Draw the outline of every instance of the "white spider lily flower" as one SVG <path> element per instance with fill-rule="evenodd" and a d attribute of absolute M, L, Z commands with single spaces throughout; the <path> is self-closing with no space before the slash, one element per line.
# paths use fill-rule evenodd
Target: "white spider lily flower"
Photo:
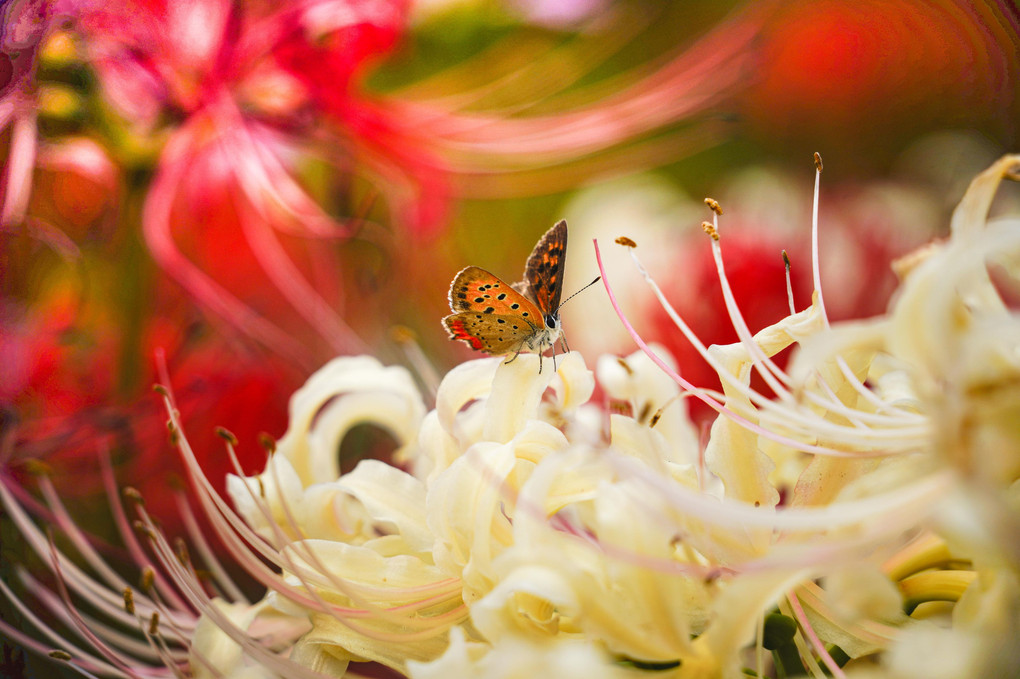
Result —
<path fill-rule="evenodd" d="M 354 425 L 370 423 L 390 432 L 399 445 L 395 455 L 399 460 L 414 443 L 426 409 L 410 374 L 404 369 L 384 366 L 371 357 L 337 358 L 315 373 L 290 401 L 290 426 L 278 443 L 266 471 L 255 477 L 228 476 L 227 490 L 244 521 L 273 543 L 279 530 L 288 538 L 369 539 L 394 530 L 420 548 L 424 546 L 422 515 L 424 490 L 414 478 L 387 465 L 363 463 L 357 473 L 341 478 L 337 452 L 341 441 Z"/>
<path fill-rule="evenodd" d="M 217 563 L 197 531 L 193 538 L 204 569 L 174 550 L 139 504 L 140 528 L 153 553 L 152 566 L 119 518 L 130 551 L 148 574 L 137 595 L 118 597 L 126 583 L 97 555 L 43 477 L 44 509 L 6 476 L 0 476 L 0 502 L 26 541 L 53 571 L 61 596 L 48 591 L 24 568 L 16 569 L 17 583 L 79 635 L 57 654 L 87 676 L 341 677 L 368 660 L 415 679 L 454 675 L 502 679 L 533 676 L 701 678 L 797 674 L 909 678 L 1013 675 L 1020 666 L 1015 640 L 1020 629 L 1020 390 L 1020 329 L 1015 300 L 1020 268 L 1020 222 L 986 218 L 1000 179 L 1015 174 L 1020 158 L 1010 156 L 976 179 L 954 217 L 952 238 L 912 259 L 890 313 L 872 320 L 830 324 L 818 275 L 810 306 L 752 334 L 728 290 L 721 237 L 713 243 L 729 315 L 740 341 L 706 348 L 647 277 L 653 292 L 723 382 L 719 393 L 687 383 L 664 352 L 648 347 L 619 311 L 642 353 L 600 359 L 596 369 L 606 406 L 591 402 L 597 381 L 579 353 L 560 355 L 555 370 L 539 371 L 539 357 L 482 358 L 449 371 L 428 414 L 408 372 L 366 358 L 336 359 L 313 376 L 291 401 L 291 424 L 261 475 L 230 479 L 231 508 L 201 473 L 167 393 L 172 431 L 217 538 L 267 593 L 253 604 Z M 353 425 L 368 422 L 391 432 L 399 447 L 394 464 L 368 459 L 342 474 L 336 452 Z M 90 576 L 43 535 L 25 506 L 52 517 L 97 576 Z M 684 398 L 700 398 L 720 414 L 702 446 L 687 418 Z M 139 627 L 135 637 L 94 625 L 72 604 L 72 596 L 86 600 L 96 616 Z M 0 621 L 0 631 L 37 652 L 44 646 Z M 23 615 L 33 615 L 10 585 L 0 587 Z M 789 348 L 795 352 L 784 371 L 771 358 Z M 762 393 L 751 379 L 756 372 L 771 392 Z M 62 638 L 39 619 L 41 633 Z M 718 218 L 705 231 L 720 237 Z"/>

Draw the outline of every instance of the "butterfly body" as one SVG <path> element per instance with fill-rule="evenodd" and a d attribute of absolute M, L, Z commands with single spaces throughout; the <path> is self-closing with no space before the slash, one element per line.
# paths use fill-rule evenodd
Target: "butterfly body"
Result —
<path fill-rule="evenodd" d="M 452 314 L 442 320 L 452 339 L 463 341 L 474 349 L 495 355 L 518 354 L 522 351 L 542 353 L 562 337 L 558 311 L 561 295 L 567 231 L 565 222 L 560 221 L 544 235 L 528 258 L 523 281 L 510 285 L 484 269 L 472 266 L 464 269 L 456 275 L 451 285 L 449 298 Z"/>

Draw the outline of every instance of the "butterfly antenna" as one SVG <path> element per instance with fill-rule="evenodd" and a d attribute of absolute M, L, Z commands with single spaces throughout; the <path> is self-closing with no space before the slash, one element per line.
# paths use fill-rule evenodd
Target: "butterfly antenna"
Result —
<path fill-rule="evenodd" d="M 593 281 L 574 293 L 570 295 L 567 299 L 562 301 L 559 305 L 554 312 L 555 313 L 571 299 L 579 294 L 588 288 L 592 286 L 601 280 L 601 276 L 597 276 Z"/>

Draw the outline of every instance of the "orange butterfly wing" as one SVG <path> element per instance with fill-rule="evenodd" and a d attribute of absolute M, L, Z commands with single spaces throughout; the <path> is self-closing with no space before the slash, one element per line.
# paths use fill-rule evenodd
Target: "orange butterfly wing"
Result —
<path fill-rule="evenodd" d="M 526 263 L 524 282 L 528 290 L 544 316 L 557 310 L 561 299 L 567 237 L 567 225 L 565 220 L 561 220 L 547 231 L 535 246 Z"/>
<path fill-rule="evenodd" d="M 454 278 L 449 295 L 451 309 L 455 313 L 444 318 L 443 322 L 452 339 L 464 341 L 474 349 L 493 354 L 503 354 L 519 350 L 523 342 L 545 328 L 541 311 L 530 301 L 502 280 L 481 268 L 472 266 L 464 269 Z"/>

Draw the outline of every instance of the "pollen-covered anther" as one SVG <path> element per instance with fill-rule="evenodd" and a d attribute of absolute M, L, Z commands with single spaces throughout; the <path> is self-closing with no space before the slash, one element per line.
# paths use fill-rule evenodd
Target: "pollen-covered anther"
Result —
<path fill-rule="evenodd" d="M 637 245 L 635 241 L 628 237 L 624 236 L 620 236 L 614 241 L 618 244 L 627 247 L 632 248 L 636 248 Z"/>
<path fill-rule="evenodd" d="M 170 392 L 166 387 L 161 384 L 156 383 L 152 385 L 152 390 L 157 393 L 166 398 L 170 398 Z"/>
<path fill-rule="evenodd" d="M 157 635 L 159 630 L 159 624 L 160 620 L 158 611 L 154 611 L 150 618 L 148 630 L 149 634 L 153 636 Z"/>
<path fill-rule="evenodd" d="M 169 419 L 166 424 L 169 435 L 169 440 L 172 446 L 176 446 L 178 444 L 180 436 L 176 426 L 173 419 Z"/>
<path fill-rule="evenodd" d="M 719 239 L 719 234 L 717 230 L 711 222 L 705 221 L 702 223 L 702 227 L 706 234 L 708 234 L 713 240 L 718 241 Z"/>
<path fill-rule="evenodd" d="M 814 156 L 814 161 L 816 169 L 819 173 L 823 171 L 823 166 L 822 159 L 819 153 L 815 151 Z"/>
<path fill-rule="evenodd" d="M 155 574 L 154 569 L 150 566 L 145 566 L 142 571 L 140 579 L 140 589 L 144 592 L 148 593 L 153 589 L 155 580 Z"/>
<path fill-rule="evenodd" d="M 664 409 L 665 405 L 656 411 L 650 419 L 648 424 L 649 428 L 654 428 L 661 418 L 663 414 Z"/>
<path fill-rule="evenodd" d="M 68 661 L 72 660 L 73 656 L 65 651 L 59 649 L 55 649 L 48 652 L 49 657 L 57 660 Z"/>
<path fill-rule="evenodd" d="M 137 506 L 144 506 L 144 499 L 140 492 L 135 488 L 130 486 L 126 486 L 121 491 L 123 498 L 130 503 Z"/>
<path fill-rule="evenodd" d="M 417 335 L 412 329 L 406 326 L 397 324 L 391 327 L 389 333 L 390 337 L 395 343 L 400 344 L 412 343 L 417 341 Z"/>
<path fill-rule="evenodd" d="M 132 524 L 134 531 L 141 536 L 147 538 L 151 539 L 155 537 L 155 534 L 148 524 L 140 520 L 135 520 Z"/>
<path fill-rule="evenodd" d="M 703 202 L 716 214 L 721 216 L 723 213 L 721 206 L 718 201 L 710 197 L 706 197 Z"/>
<path fill-rule="evenodd" d="M 276 440 L 271 435 L 266 432 L 260 432 L 257 436 L 257 441 L 259 445 L 271 455 L 276 452 Z"/>
<path fill-rule="evenodd" d="M 239 442 L 236 436 L 231 432 L 225 428 L 219 426 L 215 428 L 216 435 L 228 442 L 231 446 L 237 446 Z"/>
<path fill-rule="evenodd" d="M 186 544 L 182 538 L 177 538 L 175 541 L 175 552 L 179 562 L 186 567 L 190 564 L 190 556 Z"/>
<path fill-rule="evenodd" d="M 133 591 L 130 587 L 126 587 L 123 591 L 123 597 L 124 609 L 128 614 L 133 615 L 135 614 L 135 606 L 133 596 Z"/>
<path fill-rule="evenodd" d="M 39 477 L 50 476 L 52 473 L 52 468 L 44 462 L 39 460 L 30 458 L 23 461 L 22 466 L 23 470 L 29 475 Z"/>

